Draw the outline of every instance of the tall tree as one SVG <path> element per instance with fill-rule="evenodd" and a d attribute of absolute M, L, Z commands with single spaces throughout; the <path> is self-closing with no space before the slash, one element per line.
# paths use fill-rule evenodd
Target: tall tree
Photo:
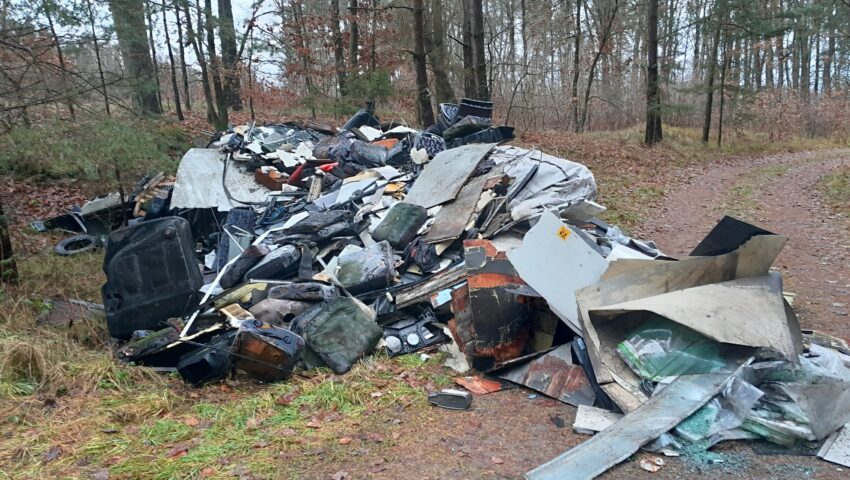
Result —
<path fill-rule="evenodd" d="M 213 122 L 215 127 L 219 130 L 223 130 L 227 128 L 228 122 L 228 110 L 227 101 L 225 96 L 221 78 L 221 66 L 216 52 L 215 37 L 215 20 L 212 13 L 212 9 L 211 0 L 204 0 L 204 8 L 203 13 L 207 39 L 207 51 L 209 58 L 209 74 L 211 78 L 215 95 L 217 112 Z"/>
<path fill-rule="evenodd" d="M 146 34 L 144 9 L 143 0 L 109 0 L 110 10 L 113 16 L 115 29 L 122 57 L 133 92 L 134 101 L 141 112 L 147 114 L 158 114 L 162 113 L 161 105 L 158 100 L 158 89 Z"/>
<path fill-rule="evenodd" d="M 218 14 L 219 34 L 221 46 L 221 60 L 222 66 L 223 88 L 227 107 L 235 111 L 241 111 L 243 107 L 241 96 L 241 82 L 238 68 L 239 60 L 237 53 L 237 48 L 231 0 L 218 0 Z"/>
<path fill-rule="evenodd" d="M 435 88 L 435 95 L 438 103 L 452 103 L 456 101 L 455 95 L 448 77 L 447 64 L 447 54 L 444 40 L 445 34 L 443 15 L 443 0 L 432 0 L 431 7 L 431 29 L 426 36 L 427 54 L 431 61 L 431 67 L 433 72 Z"/>
<path fill-rule="evenodd" d="M 143 0 L 145 3 L 145 13 L 147 18 L 148 38 L 154 70 L 154 77 L 156 85 L 157 99 L 160 105 L 160 110 L 162 110 L 162 103 L 161 88 L 159 74 L 159 66 L 156 47 L 156 41 L 154 35 L 151 0 Z"/>
<path fill-rule="evenodd" d="M 197 24 L 197 29 L 193 26 L 193 22 L 188 0 L 175 0 L 181 3 L 185 13 L 188 40 L 193 48 L 200 70 L 202 87 L 207 113 L 207 120 L 213 124 L 218 116 L 214 105 L 208 66 L 203 48 L 203 43 L 200 36 L 203 31 L 203 22 L 200 10 L 196 5 L 195 11 L 198 19 Z"/>
<path fill-rule="evenodd" d="M 462 0 L 461 6 L 462 10 L 462 55 L 463 67 L 464 89 L 464 96 L 471 98 L 476 97 L 478 92 L 477 79 L 475 73 L 473 49 L 472 4 L 472 0 Z"/>
<path fill-rule="evenodd" d="M 578 96 L 578 87 L 580 71 L 580 59 L 582 35 L 581 34 L 581 20 L 582 0 L 576 0 L 574 41 L 573 68 L 573 74 L 570 100 L 571 104 L 572 119 L 573 131 L 577 133 L 580 131 L 578 105 L 579 101 Z M 651 2 L 656 0 L 649 0 Z"/>
<path fill-rule="evenodd" d="M 180 62 L 181 74 L 184 92 L 183 97 L 186 111 L 191 111 L 191 105 L 189 83 L 189 77 L 186 62 L 185 47 L 181 17 L 180 0 L 172 0 L 174 8 L 174 13 L 176 18 L 176 22 L 178 38 L 177 38 L 179 47 L 178 49 Z"/>
<path fill-rule="evenodd" d="M 425 128 L 434 124 L 434 114 L 432 109 L 428 85 L 426 61 L 426 54 L 424 46 L 424 7 L 423 0 L 413 0 L 413 64 L 415 73 L 417 93 L 417 107 L 421 126 Z"/>
<path fill-rule="evenodd" d="M 648 47 L 647 64 L 646 116 L 645 134 L 644 143 L 650 145 L 660 142 L 663 137 L 662 132 L 661 105 L 658 85 L 659 81 L 658 62 L 658 0 L 647 0 L 647 43 Z"/>
<path fill-rule="evenodd" d="M 106 112 L 107 116 L 111 116 L 111 112 L 109 98 L 107 90 L 103 65 L 97 33 L 95 15 L 91 0 L 85 0 L 86 14 L 91 33 L 91 38 L 95 55 L 98 71 L 98 75 L 100 82 L 101 93 L 103 97 Z"/>
<path fill-rule="evenodd" d="M 176 112 L 177 116 L 180 121 L 184 121 L 184 115 L 182 109 L 180 98 L 180 91 L 178 86 L 175 61 L 172 48 L 167 20 L 167 9 L 165 4 L 165 0 L 162 0 L 161 6 L 162 8 L 162 14 L 163 28 L 169 61 L 171 85 L 173 92 Z"/>
<path fill-rule="evenodd" d="M 349 7 L 350 19 L 349 26 L 350 28 L 349 33 L 350 39 L 349 50 L 349 67 L 353 75 L 358 75 L 359 57 L 359 24 L 358 19 L 359 9 L 358 0 L 349 0 Z"/>
<path fill-rule="evenodd" d="M 472 50 L 473 66 L 475 81 L 477 88 L 476 97 L 481 100 L 490 100 L 489 84 L 487 76 L 487 66 L 485 44 L 485 29 L 483 9 L 483 0 L 471 0 L 470 5 L 471 9 L 470 14 L 471 18 L 472 38 Z"/>
<path fill-rule="evenodd" d="M 346 77 L 343 40 L 340 27 L 339 0 L 330 0 L 331 16 L 331 24 L 332 38 L 334 46 L 334 56 L 337 84 L 340 95 L 345 95 Z"/>
<path fill-rule="evenodd" d="M 709 59 L 708 69 L 706 75 L 706 94 L 703 125 L 702 136 L 702 142 L 706 144 L 709 140 L 713 109 L 713 102 L 715 87 L 714 83 L 720 45 L 721 33 L 725 22 L 726 0 L 717 0 L 714 13 L 715 21 L 711 56 Z"/>
<path fill-rule="evenodd" d="M 53 18 L 54 14 L 54 10 L 58 8 L 57 4 L 52 2 L 44 1 L 42 4 L 43 8 L 43 12 L 48 22 L 49 29 L 57 52 L 57 57 L 60 69 L 60 76 L 62 80 L 62 86 L 66 89 L 70 87 L 68 80 L 68 70 L 62 48 L 62 43 L 59 38 Z M 72 120 L 76 119 L 74 104 L 72 99 L 69 96 L 66 101 L 66 105 Z"/>

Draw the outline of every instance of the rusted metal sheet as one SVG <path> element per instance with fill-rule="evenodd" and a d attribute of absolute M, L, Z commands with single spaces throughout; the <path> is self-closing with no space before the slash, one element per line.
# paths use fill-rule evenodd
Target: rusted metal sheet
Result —
<path fill-rule="evenodd" d="M 445 240 L 458 238 L 464 231 L 474 210 L 488 177 L 482 175 L 471 180 L 463 187 L 458 196 L 453 202 L 443 205 L 435 217 L 433 225 L 424 239 L 429 243 L 437 243 Z"/>
<path fill-rule="evenodd" d="M 405 202 L 416 204 L 428 208 L 454 200 L 458 195 L 469 177 L 481 161 L 491 151 L 495 144 L 471 144 L 440 152 L 427 164 L 409 192 L 405 198 Z"/>
<path fill-rule="evenodd" d="M 498 374 L 499 378 L 523 385 L 558 400 L 575 406 L 584 405 L 593 405 L 595 398 L 595 393 L 581 366 L 573 364 L 571 351 L 572 344 L 568 343 L 557 348 L 525 364 Z"/>
<path fill-rule="evenodd" d="M 516 358 L 525 353 L 531 334 L 530 310 L 525 298 L 511 291 L 525 284 L 519 277 L 504 252 L 497 250 L 490 241 L 483 240 L 467 240 L 464 244 L 467 278 L 467 286 L 455 290 L 452 295 L 452 309 L 455 314 L 453 331 L 474 369 L 485 371 L 500 367 L 503 362 Z"/>

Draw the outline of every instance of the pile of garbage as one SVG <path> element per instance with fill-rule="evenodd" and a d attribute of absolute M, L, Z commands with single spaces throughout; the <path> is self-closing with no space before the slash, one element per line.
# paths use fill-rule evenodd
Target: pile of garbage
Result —
<path fill-rule="evenodd" d="M 175 177 L 157 175 L 143 179 L 131 194 L 102 197 L 74 212 L 37 224 L 40 229 L 58 228 L 91 236 L 92 249 L 105 244 L 103 300 L 109 332 L 121 342 L 115 353 L 119 360 L 179 373 L 190 385 L 201 385 L 240 371 L 263 382 L 284 381 L 296 370 L 326 368 L 343 375 L 362 358 L 380 351 L 393 356 L 436 350 L 447 352 L 445 365 L 463 374 L 472 369 L 489 377 L 458 382 L 475 394 L 496 390 L 506 383 L 519 384 L 578 408 L 575 430 L 595 434 L 591 439 L 528 473 L 527 478 L 593 478 L 642 449 L 669 455 L 705 450 L 724 440 L 759 439 L 790 447 L 819 448 L 822 458 L 849 466 L 850 414 L 850 349 L 843 340 L 801 329 L 772 264 L 787 239 L 731 217 L 724 217 L 687 258 L 675 259 L 663 254 L 653 242 L 636 239 L 600 219 L 593 174 L 583 165 L 536 150 L 501 144 L 514 136 L 511 128 L 491 125 L 492 104 L 465 99 L 458 105 L 442 104 L 440 121 L 427 132 L 381 122 L 367 106 L 340 129 L 310 121 L 234 127 L 205 149 L 192 149 L 183 157 Z M 473 396 L 461 389 L 430 394 L 431 403 L 448 408 L 469 409 Z"/>

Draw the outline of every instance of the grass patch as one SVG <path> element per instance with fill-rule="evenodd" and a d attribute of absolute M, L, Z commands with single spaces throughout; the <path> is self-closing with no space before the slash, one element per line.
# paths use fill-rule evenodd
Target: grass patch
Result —
<path fill-rule="evenodd" d="M 850 167 L 844 167 L 833 173 L 825 176 L 819 181 L 819 185 L 825 196 L 826 200 L 832 208 L 839 212 L 846 213 L 850 213 Z"/>
<path fill-rule="evenodd" d="M 124 179 L 135 179 L 151 171 L 175 172 L 179 157 L 190 147 L 188 139 L 179 126 L 160 120 L 125 119 L 103 119 L 77 123 L 65 121 L 49 123 L 43 126 L 31 128 L 20 126 L 14 128 L 3 137 L 7 148 L 0 150 L 0 174 L 9 174 L 19 177 L 34 177 L 40 179 L 57 179 L 72 178 L 76 180 L 101 181 L 114 178 L 114 167 L 119 167 Z"/>
<path fill-rule="evenodd" d="M 789 171 L 790 167 L 786 165 L 771 165 L 754 169 L 741 176 L 730 189 L 726 196 L 725 200 L 718 207 L 720 213 L 729 215 L 746 220 L 754 220 L 752 217 L 756 203 L 755 196 L 761 188 L 777 178 L 782 176 Z"/>

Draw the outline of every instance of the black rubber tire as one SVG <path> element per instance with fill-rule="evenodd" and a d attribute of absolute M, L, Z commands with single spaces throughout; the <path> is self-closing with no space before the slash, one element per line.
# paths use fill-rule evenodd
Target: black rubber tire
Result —
<path fill-rule="evenodd" d="M 65 256 L 88 252 L 92 251 L 100 247 L 100 243 L 97 237 L 85 234 L 80 234 L 62 240 L 55 246 L 54 250 L 57 254 Z"/>

